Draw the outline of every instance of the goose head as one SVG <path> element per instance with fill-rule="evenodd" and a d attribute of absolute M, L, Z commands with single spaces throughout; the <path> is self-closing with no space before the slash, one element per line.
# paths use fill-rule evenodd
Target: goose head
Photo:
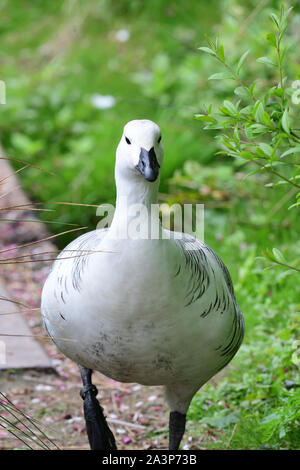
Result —
<path fill-rule="evenodd" d="M 163 149 L 161 143 L 161 131 L 158 125 L 152 121 L 148 120 L 134 120 L 127 123 L 124 128 L 122 137 L 118 146 L 116 156 L 116 171 L 126 175 L 127 177 L 134 176 L 137 178 L 142 178 L 151 184 L 158 179 L 163 157 Z"/>

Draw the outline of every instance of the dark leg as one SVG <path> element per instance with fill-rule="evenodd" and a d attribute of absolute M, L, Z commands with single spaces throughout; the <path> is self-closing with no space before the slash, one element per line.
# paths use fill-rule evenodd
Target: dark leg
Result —
<path fill-rule="evenodd" d="M 185 431 L 186 417 L 186 415 L 176 411 L 172 411 L 170 414 L 169 423 L 169 450 L 178 450 L 182 438 Z"/>
<path fill-rule="evenodd" d="M 96 387 L 92 384 L 91 377 L 92 372 L 91 370 L 79 365 L 83 386 L 80 392 L 81 397 L 84 401 L 84 414 L 86 423 L 86 427 L 91 450 L 115 450 L 117 449 L 114 437 L 108 425 L 101 406 L 96 398 L 98 391 Z"/>

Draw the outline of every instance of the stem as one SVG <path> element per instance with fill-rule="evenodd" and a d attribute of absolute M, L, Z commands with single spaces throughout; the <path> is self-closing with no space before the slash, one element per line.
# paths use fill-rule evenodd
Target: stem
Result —
<path fill-rule="evenodd" d="M 274 266 L 278 265 L 294 270 L 298 272 L 300 272 L 300 269 L 297 268 L 293 266 L 283 263 L 277 261 L 275 262 L 276 264 L 272 266 Z"/>
<path fill-rule="evenodd" d="M 293 136 L 292 140 L 296 141 L 298 144 L 300 141 L 300 137 L 299 137 L 292 131 L 289 133 Z"/>
<path fill-rule="evenodd" d="M 221 62 L 224 67 L 230 72 L 236 81 L 241 87 L 245 89 L 252 101 L 255 102 L 255 98 L 250 94 L 247 84 L 242 80 L 226 62 L 222 60 L 218 52 L 218 50 L 215 44 L 206 36 L 206 39 L 210 47 L 214 50 L 215 54 L 215 56 L 219 62 Z"/>
<path fill-rule="evenodd" d="M 216 50 L 216 57 L 225 67 L 233 76 L 234 78 L 241 87 L 245 89 L 252 101 L 255 102 L 255 98 L 250 94 L 248 87 L 245 83 L 234 71 L 227 63 L 223 62 L 219 56 L 218 52 Z"/>
<path fill-rule="evenodd" d="M 284 176 L 279 173 L 271 167 L 264 167 L 266 166 L 262 164 L 255 160 L 250 160 L 252 161 L 258 165 L 258 166 L 266 168 L 266 172 L 267 171 L 274 174 L 285 181 L 299 189 L 300 189 L 300 185 L 298 185 Z"/>
<path fill-rule="evenodd" d="M 278 30 L 276 40 L 276 47 L 278 64 L 280 79 L 280 85 L 282 92 L 281 101 L 281 105 L 282 111 L 284 108 L 284 93 L 283 76 L 283 72 L 281 64 L 281 59 L 280 42 L 280 38 L 281 30 L 279 27 Z"/>

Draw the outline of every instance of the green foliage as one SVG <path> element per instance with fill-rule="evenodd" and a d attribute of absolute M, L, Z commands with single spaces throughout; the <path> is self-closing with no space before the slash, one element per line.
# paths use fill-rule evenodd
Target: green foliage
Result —
<path fill-rule="evenodd" d="M 231 79 L 235 82 L 234 94 L 238 97 L 233 100 L 225 99 L 222 105 L 214 110 L 211 104 L 194 117 L 205 124 L 204 129 L 218 130 L 217 140 L 221 149 L 219 153 L 227 155 L 251 164 L 252 170 L 249 175 L 263 172 L 270 175 L 269 187 L 273 186 L 286 185 L 295 190 L 296 202 L 288 207 L 292 209 L 299 206 L 300 188 L 300 136 L 298 126 L 298 110 L 295 104 L 295 88 L 288 86 L 288 79 L 284 71 L 284 63 L 287 59 L 286 49 L 283 44 L 288 24 L 287 20 L 292 8 L 286 9 L 282 4 L 279 17 L 273 12 L 270 16 L 274 27 L 272 32 L 266 34 L 266 39 L 269 46 L 272 59 L 264 56 L 258 58 L 257 62 L 274 69 L 271 86 L 259 85 L 259 80 L 247 81 L 242 76 L 243 67 L 249 54 L 249 50 L 243 53 L 234 66 L 228 63 L 224 53 L 224 48 L 217 38 L 214 43 L 207 37 L 208 47 L 200 47 L 201 51 L 212 56 L 223 65 L 226 71 L 212 74 L 208 80 L 222 80 Z M 287 267 L 291 270 L 300 271 L 295 265 L 300 264 L 300 258 L 289 265 L 278 248 L 264 252 L 267 258 L 277 265 Z M 253 75 L 262 76 L 259 67 Z"/>
<path fill-rule="evenodd" d="M 260 426 L 263 434 L 262 437 L 265 442 L 269 441 L 274 437 L 279 440 L 285 438 L 287 434 L 291 433 L 293 428 L 293 423 L 297 422 L 300 418 L 300 393 L 298 389 L 295 393 L 290 395 L 284 399 L 282 405 L 276 409 L 270 414 L 265 417 L 262 421 Z"/>

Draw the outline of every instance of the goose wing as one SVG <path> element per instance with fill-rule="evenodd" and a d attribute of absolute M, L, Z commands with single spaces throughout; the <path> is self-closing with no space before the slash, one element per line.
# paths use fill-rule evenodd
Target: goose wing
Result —
<path fill-rule="evenodd" d="M 242 342 L 244 334 L 244 321 L 242 313 L 237 303 L 231 278 L 228 269 L 215 251 L 203 242 L 187 234 L 178 234 L 179 237 L 174 234 L 173 240 L 181 254 L 181 258 L 175 276 L 183 275 L 183 279 L 187 279 L 185 290 L 185 307 L 199 310 L 200 319 L 211 318 L 216 327 L 218 322 L 228 317 L 228 322 L 227 333 L 223 342 L 215 350 L 220 357 L 221 369 L 229 362 L 238 350 Z"/>

